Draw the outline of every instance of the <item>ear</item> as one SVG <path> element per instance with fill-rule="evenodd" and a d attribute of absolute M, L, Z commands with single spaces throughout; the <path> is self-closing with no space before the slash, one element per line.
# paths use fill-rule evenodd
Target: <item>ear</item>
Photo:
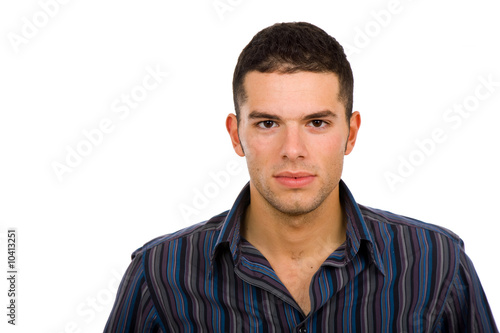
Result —
<path fill-rule="evenodd" d="M 359 129 L 361 124 L 361 119 L 360 114 L 358 111 L 354 111 L 356 112 L 353 112 L 350 119 L 349 130 L 349 135 L 347 141 L 345 152 L 345 156 L 346 155 L 350 154 L 354 147 Z"/>
<path fill-rule="evenodd" d="M 236 116 L 235 114 L 229 114 L 226 119 L 226 128 L 230 136 L 233 147 L 237 155 L 241 156 L 241 157 L 245 156 L 240 140 L 238 132 L 238 125 L 237 121 Z"/>

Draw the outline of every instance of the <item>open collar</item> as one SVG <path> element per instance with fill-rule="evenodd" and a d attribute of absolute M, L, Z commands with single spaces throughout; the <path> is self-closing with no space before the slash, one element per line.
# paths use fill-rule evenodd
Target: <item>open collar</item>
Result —
<path fill-rule="evenodd" d="M 347 262 L 356 256 L 362 247 L 363 242 L 367 243 L 369 255 L 371 260 L 384 275 L 384 267 L 378 250 L 373 239 L 373 235 L 367 227 L 359 207 L 345 183 L 340 179 L 339 186 L 340 195 L 347 218 L 346 248 L 345 249 Z M 216 259 L 220 251 L 230 250 L 234 265 L 237 265 L 240 259 L 240 226 L 247 207 L 250 202 L 250 183 L 248 182 L 243 188 L 229 211 L 220 227 L 220 233 L 210 255 L 212 263 Z"/>

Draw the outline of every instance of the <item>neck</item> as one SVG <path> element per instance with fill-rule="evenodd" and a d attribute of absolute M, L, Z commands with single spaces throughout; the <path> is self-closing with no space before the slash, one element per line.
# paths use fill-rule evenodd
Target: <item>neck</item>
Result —
<path fill-rule="evenodd" d="M 344 242 L 346 235 L 346 226 L 344 220 L 344 215 L 339 198 L 338 185 L 328 198 L 316 209 L 306 214 L 300 215 L 288 215 L 278 211 L 272 207 L 262 198 L 251 197 L 251 202 L 247 209 L 241 232 L 242 236 L 255 246 L 266 258 L 273 257 L 277 259 L 299 259 L 307 257 L 321 257 L 326 259 L 340 245 Z M 254 188 L 253 193 L 257 192 Z"/>

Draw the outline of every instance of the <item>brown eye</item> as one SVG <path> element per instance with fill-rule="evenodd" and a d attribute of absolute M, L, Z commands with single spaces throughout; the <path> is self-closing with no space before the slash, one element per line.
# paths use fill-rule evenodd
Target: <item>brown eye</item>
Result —
<path fill-rule="evenodd" d="M 258 123 L 258 126 L 262 128 L 266 128 L 268 129 L 273 127 L 277 124 L 275 122 L 270 120 L 265 120 L 267 121 L 262 121 Z"/>
<path fill-rule="evenodd" d="M 319 128 L 324 126 L 326 123 L 322 120 L 313 120 L 309 123 L 314 127 Z"/>

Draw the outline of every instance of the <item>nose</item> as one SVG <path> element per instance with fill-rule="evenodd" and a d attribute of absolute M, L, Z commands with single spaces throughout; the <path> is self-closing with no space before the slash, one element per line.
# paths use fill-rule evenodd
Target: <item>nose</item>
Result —
<path fill-rule="evenodd" d="M 292 161 L 305 158 L 307 151 L 305 141 L 304 133 L 300 130 L 299 126 L 287 126 L 283 132 L 282 144 L 281 149 L 281 154 L 282 158 Z"/>

